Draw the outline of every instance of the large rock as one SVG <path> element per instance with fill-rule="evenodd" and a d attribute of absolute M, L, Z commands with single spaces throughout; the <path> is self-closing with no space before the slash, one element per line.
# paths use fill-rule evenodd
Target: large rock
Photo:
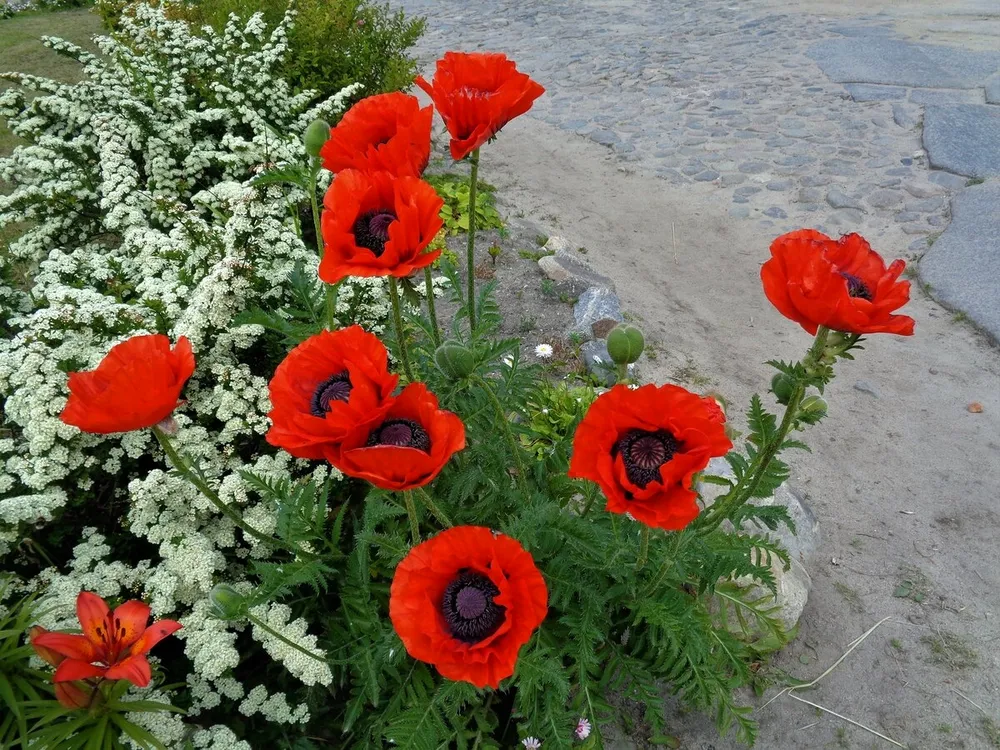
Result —
<path fill-rule="evenodd" d="M 881 36 L 868 36 L 859 38 L 826 39 L 811 46 L 807 53 L 833 81 L 844 83 L 880 84 L 911 87 L 958 88 L 968 89 L 983 86 L 990 77 L 1000 69 L 1000 53 L 972 51 L 949 47 L 915 43 Z"/>
<path fill-rule="evenodd" d="M 918 267 L 921 277 L 930 285 L 931 293 L 950 307 L 963 311 L 971 320 L 984 329 L 996 340 L 1000 341 L 1000 210 L 1000 182 L 991 181 L 963 189 L 952 201 L 952 222 L 921 259 Z"/>
<path fill-rule="evenodd" d="M 1000 107 L 991 105 L 959 104 L 961 105 L 928 106 L 925 111 L 923 133 L 923 140 L 931 166 L 969 176 L 982 178 L 1000 175 Z"/>
<path fill-rule="evenodd" d="M 549 238 L 543 248 L 552 254 L 544 256 L 538 260 L 539 267 L 546 276 L 555 282 L 556 291 L 574 296 L 578 296 L 591 287 L 599 287 L 614 290 L 614 282 L 609 278 L 596 272 L 579 254 L 572 251 L 568 242 L 565 238 L 554 236 Z"/>
<path fill-rule="evenodd" d="M 582 293 L 574 306 L 574 326 L 569 330 L 568 335 L 575 334 L 583 339 L 598 338 L 604 338 L 610 328 L 624 321 L 619 299 L 613 290 L 598 285 L 587 289 Z"/>
<path fill-rule="evenodd" d="M 796 527 L 794 535 L 785 525 L 780 525 L 776 531 L 762 530 L 752 523 L 745 526 L 743 530 L 754 533 L 765 533 L 783 545 L 792 559 L 801 563 L 807 563 L 820 544 L 820 531 L 818 519 L 806 503 L 801 492 L 784 483 L 776 489 L 772 497 L 763 499 L 753 498 L 751 502 L 758 505 L 784 505 Z M 715 458 L 710 461 L 704 473 L 733 479 L 734 475 L 728 463 L 722 458 Z M 701 485 L 697 488 L 710 504 L 725 489 L 716 485 Z"/>
<path fill-rule="evenodd" d="M 812 584 L 811 577 L 803 565 L 793 558 L 790 567 L 786 571 L 779 558 L 772 558 L 770 569 L 775 579 L 777 592 L 774 596 L 774 602 L 778 607 L 777 616 L 781 621 L 786 631 L 791 631 L 798 623 L 808 599 Z M 772 594 L 767 587 L 748 580 L 736 579 L 736 583 L 745 587 L 751 587 L 750 596 L 756 598 Z"/>
<path fill-rule="evenodd" d="M 586 341 L 581 348 L 581 357 L 589 372 L 597 378 L 608 387 L 614 386 L 618 380 L 614 365 L 607 350 L 606 341 L 602 339 Z"/>

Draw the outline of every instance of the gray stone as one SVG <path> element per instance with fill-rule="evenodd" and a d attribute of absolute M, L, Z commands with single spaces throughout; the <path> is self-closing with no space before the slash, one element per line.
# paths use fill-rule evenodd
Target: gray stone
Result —
<path fill-rule="evenodd" d="M 980 52 L 949 47 L 915 43 L 880 36 L 861 38 L 831 39 L 818 42 L 810 47 L 807 53 L 833 81 L 844 83 L 863 83 L 908 86 L 950 88 L 973 88 L 984 85 L 987 79 L 1000 69 L 1000 52 Z"/>
<path fill-rule="evenodd" d="M 807 174 L 801 180 L 801 185 L 808 187 L 820 187 L 829 184 L 831 180 L 827 175 Z"/>
<path fill-rule="evenodd" d="M 906 99 L 906 89 L 902 87 L 877 85 L 856 83 L 847 83 L 844 86 L 853 99 L 860 102 L 879 101 L 899 101 Z"/>
<path fill-rule="evenodd" d="M 907 223 L 917 221 L 920 219 L 920 214 L 916 212 L 904 211 L 895 214 L 894 220 L 898 223 Z"/>
<path fill-rule="evenodd" d="M 931 231 L 930 227 L 919 223 L 913 223 L 909 224 L 905 224 L 900 227 L 905 234 L 912 235 L 925 234 Z"/>
<path fill-rule="evenodd" d="M 619 299 L 613 290 L 604 287 L 596 286 L 587 289 L 582 293 L 574 307 L 574 315 L 575 323 L 570 333 L 575 332 L 587 338 L 594 336 L 594 327 L 605 321 L 611 321 L 615 323 L 624 322 Z"/>
<path fill-rule="evenodd" d="M 763 211 L 764 215 L 774 218 L 783 219 L 788 217 L 786 211 L 781 208 L 776 206 L 773 206 L 768 208 Z"/>
<path fill-rule="evenodd" d="M 978 325 L 984 329 L 996 340 L 1000 340 L 1000 212 L 996 211 L 1000 203 L 1000 182 L 988 182 L 963 189 L 952 201 L 952 222 L 922 258 L 919 267 L 920 276 L 931 285 L 932 293 L 950 307 L 963 311 Z"/>
<path fill-rule="evenodd" d="M 596 377 L 608 387 L 615 385 L 617 381 L 617 374 L 613 363 L 608 352 L 605 339 L 586 341 L 581 347 L 581 358 L 590 373 Z"/>
<path fill-rule="evenodd" d="M 907 129 L 914 128 L 921 120 L 919 111 L 916 107 L 900 103 L 893 103 L 892 108 L 894 122 L 900 127 Z"/>
<path fill-rule="evenodd" d="M 924 199 L 942 195 L 946 191 L 943 186 L 927 181 L 909 181 L 904 184 L 904 189 L 915 198 Z"/>
<path fill-rule="evenodd" d="M 902 202 L 903 194 L 901 191 L 889 189 L 879 189 L 872 192 L 868 197 L 869 204 L 877 208 L 889 208 L 897 205 Z"/>
<path fill-rule="evenodd" d="M 856 228 L 863 218 L 863 211 L 852 208 L 845 208 L 837 211 L 830 215 L 827 219 L 835 226 L 849 228 Z"/>
<path fill-rule="evenodd" d="M 852 208 L 862 210 L 862 206 L 859 200 L 852 198 L 839 189 L 835 188 L 827 192 L 827 202 L 834 208 Z"/>
<path fill-rule="evenodd" d="M 547 252 L 555 254 L 563 254 L 570 253 L 572 249 L 569 242 L 566 238 L 559 236 L 549 236 L 546 242 L 542 249 Z"/>
<path fill-rule="evenodd" d="M 879 394 L 874 385 L 867 381 L 863 380 L 859 380 L 854 383 L 854 389 L 867 394 L 878 399 Z"/>
<path fill-rule="evenodd" d="M 589 137 L 594 141 L 602 145 L 610 146 L 619 142 L 618 135 L 611 131 L 601 129 L 603 130 L 597 130 L 589 134 Z"/>
<path fill-rule="evenodd" d="M 979 104 L 984 103 L 984 94 L 983 89 L 940 89 L 916 88 L 911 91 L 909 98 L 911 102 L 922 104 L 964 104 L 968 103 Z"/>
<path fill-rule="evenodd" d="M 742 186 L 744 187 L 739 187 L 734 191 L 734 195 L 743 196 L 747 196 L 755 194 L 761 192 L 761 188 L 754 186 Z"/>
<path fill-rule="evenodd" d="M 968 178 L 945 171 L 933 171 L 929 173 L 928 178 L 931 182 L 941 186 L 950 190 L 957 190 L 965 187 L 968 181 Z"/>
<path fill-rule="evenodd" d="M 750 207 L 747 205 L 739 205 L 735 206 L 731 206 L 728 213 L 734 218 L 748 218 L 750 211 Z"/>
<path fill-rule="evenodd" d="M 739 165 L 739 171 L 748 174 L 758 174 L 767 171 L 768 167 L 767 163 L 763 162 L 747 162 Z"/>
<path fill-rule="evenodd" d="M 699 173 L 694 176 L 694 181 L 709 182 L 714 181 L 720 177 L 720 173 L 713 170 L 706 170 Z"/>
<path fill-rule="evenodd" d="M 775 180 L 771 181 L 766 184 L 767 189 L 771 191 L 782 191 L 787 190 L 792 187 L 793 181 L 789 179 L 783 179 L 781 180 Z"/>
<path fill-rule="evenodd" d="M 943 196 L 936 196 L 920 200 L 909 200 L 904 203 L 904 211 L 911 212 L 928 213 L 938 211 L 945 207 L 946 202 Z"/>
<path fill-rule="evenodd" d="M 804 187 L 799 190 L 796 201 L 802 203 L 817 203 L 823 200 L 823 192 L 820 188 L 814 187 Z"/>
<path fill-rule="evenodd" d="M 985 98 L 987 103 L 992 104 L 1000 104 L 1000 72 L 989 79 L 985 85 Z"/>
<path fill-rule="evenodd" d="M 925 111 L 923 140 L 931 166 L 974 177 L 1000 176 L 1000 108 L 989 105 L 968 105 L 928 106 Z"/>
<path fill-rule="evenodd" d="M 596 272 L 581 260 L 576 259 L 565 253 L 558 253 L 554 255 L 544 256 L 538 260 L 539 267 L 546 277 L 555 282 L 555 289 L 559 292 L 571 295 L 580 295 L 592 287 L 598 287 L 613 291 L 615 287 L 611 279 Z"/>

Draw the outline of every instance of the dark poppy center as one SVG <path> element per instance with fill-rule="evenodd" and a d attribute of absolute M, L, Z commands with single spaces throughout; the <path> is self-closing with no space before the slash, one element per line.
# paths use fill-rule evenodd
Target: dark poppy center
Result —
<path fill-rule="evenodd" d="M 861 298 L 871 302 L 874 296 L 868 286 L 858 277 L 841 271 L 840 274 L 847 282 L 849 296 L 853 298 Z"/>
<path fill-rule="evenodd" d="M 370 434 L 367 443 L 368 447 L 383 445 L 399 447 L 411 447 L 430 453 L 430 439 L 428 434 L 420 424 L 410 420 L 398 419 L 396 420 L 388 420 Z"/>
<path fill-rule="evenodd" d="M 660 467 L 671 459 L 680 447 L 675 437 L 666 430 L 651 431 L 637 430 L 630 430 L 614 444 L 611 455 L 621 454 L 627 477 L 630 482 L 641 488 L 645 488 L 650 482 L 660 480 Z"/>
<path fill-rule="evenodd" d="M 384 252 L 385 245 L 389 238 L 389 227 L 397 218 L 395 213 L 390 209 L 380 209 L 364 213 L 354 222 L 353 231 L 356 244 L 372 251 L 377 258 Z"/>
<path fill-rule="evenodd" d="M 488 577 L 462 568 L 455 579 L 449 584 L 444 593 L 441 608 L 451 635 L 458 640 L 471 644 L 479 642 L 496 632 L 505 619 L 505 607 L 495 603 L 494 598 L 501 592 Z"/>
<path fill-rule="evenodd" d="M 348 402 L 352 387 L 348 372 L 345 370 L 320 383 L 314 391 L 310 404 L 310 411 L 312 415 L 323 418 L 330 409 L 331 402 L 338 401 Z"/>

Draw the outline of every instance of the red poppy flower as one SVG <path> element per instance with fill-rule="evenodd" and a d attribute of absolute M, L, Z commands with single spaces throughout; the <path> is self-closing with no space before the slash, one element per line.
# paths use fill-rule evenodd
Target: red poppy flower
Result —
<path fill-rule="evenodd" d="M 460 418 L 452 412 L 439 409 L 437 398 L 421 383 L 411 383 L 405 387 L 382 416 L 356 428 L 339 446 L 329 460 L 346 475 L 364 479 L 385 490 L 407 490 L 425 485 L 437 476 L 454 453 L 465 447 L 465 428 Z"/>
<path fill-rule="evenodd" d="M 446 52 L 443 58 L 437 61 L 432 83 L 428 83 L 421 75 L 416 78 L 416 83 L 431 97 L 451 136 L 450 148 L 454 160 L 460 160 L 492 138 L 506 123 L 529 110 L 535 100 L 546 90 L 526 74 L 518 72 L 515 63 L 500 53 L 470 53 Z"/>
<path fill-rule="evenodd" d="M 84 708 L 90 705 L 93 692 L 93 688 L 82 682 L 60 682 L 54 684 L 54 690 L 57 700 L 65 707 L 71 709 Z M 37 655 L 52 666 L 57 667 L 67 658 L 63 655 L 37 644 L 37 638 L 49 631 L 40 626 L 33 626 L 29 631 L 29 640 Z"/>
<path fill-rule="evenodd" d="M 487 685 L 497 690 L 500 681 L 513 674 L 518 652 L 547 615 L 547 587 L 533 559 L 516 540 L 483 527 L 461 526 L 446 530 L 413 548 L 397 567 L 391 586 L 389 607 L 391 622 L 411 657 L 434 665 L 447 679 L 470 682 L 479 689 Z"/>
<path fill-rule="evenodd" d="M 439 214 L 443 201 L 429 184 L 414 177 L 395 178 L 387 172 L 367 174 L 353 170 L 345 170 L 339 174 L 325 196 L 322 223 L 324 254 L 319 267 L 319 275 L 323 281 L 333 284 L 348 276 L 386 276 L 405 277 L 413 271 L 430 265 L 440 255 L 440 251 L 424 252 L 443 224 Z"/>
<path fill-rule="evenodd" d="M 692 476 L 707 466 L 710 458 L 723 455 L 733 447 L 726 433 L 721 409 L 709 407 L 705 399 L 678 386 L 649 384 L 634 390 L 621 384 L 596 398 L 576 430 L 569 477 L 589 479 L 599 484 L 607 499 L 606 510 L 617 513 L 627 513 L 647 525 L 672 530 L 684 529 L 698 514 L 697 496 L 692 487 Z"/>
<path fill-rule="evenodd" d="M 332 332 L 323 331 L 296 346 L 277 367 L 269 386 L 272 409 L 269 415 L 272 425 L 265 439 L 272 445 L 282 448 L 295 457 L 308 459 L 324 459 L 331 447 L 344 439 L 359 423 L 369 421 L 390 406 L 391 396 L 398 383 L 398 376 L 388 373 L 388 354 L 380 339 L 356 325 Z"/>
<path fill-rule="evenodd" d="M 898 280 L 905 267 L 904 260 L 895 260 L 887 267 L 882 259 L 859 234 L 850 234 L 834 240 L 814 230 L 803 229 L 780 236 L 770 245 L 771 257 L 760 270 L 766 296 L 782 315 L 798 323 L 810 334 L 815 334 L 819 325 L 841 332 L 863 334 L 883 332 L 912 336 L 915 321 L 907 316 L 891 314 L 909 301 L 910 282 Z"/>
<path fill-rule="evenodd" d="M 429 160 L 433 111 L 431 105 L 421 109 L 415 96 L 394 92 L 367 97 L 351 107 L 331 131 L 328 139 L 319 152 L 324 168 L 336 173 L 349 168 L 365 172 L 386 171 L 394 175 L 420 177 Z"/>
<path fill-rule="evenodd" d="M 32 642 L 36 649 L 42 648 L 66 658 L 59 662 L 54 677 L 56 683 L 99 677 L 109 680 L 125 679 L 140 687 L 147 687 L 151 678 L 151 670 L 145 654 L 161 640 L 181 628 L 180 623 L 170 620 L 157 621 L 147 627 L 150 609 L 146 604 L 136 600 L 125 602 L 112 612 L 101 598 L 91 592 L 81 592 L 77 599 L 77 613 L 84 635 L 48 632 L 37 635 Z"/>
<path fill-rule="evenodd" d="M 104 434 L 130 431 L 153 426 L 168 417 L 180 403 L 177 397 L 194 370 L 195 362 L 190 342 L 183 336 L 171 350 L 170 340 L 164 335 L 136 335 L 112 348 L 94 371 L 70 372 L 68 384 L 70 396 L 60 416 L 62 421 L 89 433 Z"/>

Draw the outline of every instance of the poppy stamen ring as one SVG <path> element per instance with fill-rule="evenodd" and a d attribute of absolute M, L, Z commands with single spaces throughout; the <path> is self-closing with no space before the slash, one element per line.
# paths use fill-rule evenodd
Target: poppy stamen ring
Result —
<path fill-rule="evenodd" d="M 505 607 L 495 603 L 494 598 L 501 592 L 489 578 L 481 574 L 462 569 L 445 590 L 441 607 L 448 628 L 454 638 L 469 644 L 478 643 L 496 632 L 505 619 Z"/>
<path fill-rule="evenodd" d="M 386 421 L 371 433 L 367 442 L 367 447 L 380 446 L 409 447 L 429 453 L 431 444 L 429 436 L 425 429 L 418 423 L 411 420 L 401 419 L 395 419 Z"/>
<path fill-rule="evenodd" d="M 621 454 L 628 480 L 639 488 L 644 488 L 651 482 L 660 480 L 660 467 L 671 459 L 680 446 L 675 437 L 666 430 L 647 431 L 635 429 L 629 431 L 614 444 L 613 454 Z"/>
<path fill-rule="evenodd" d="M 361 247 L 371 250 L 376 257 L 380 257 L 384 251 L 386 243 L 389 239 L 389 226 L 398 219 L 396 215 L 391 209 L 385 208 L 366 212 L 358 217 L 353 226 L 353 232 L 356 244 Z"/>
<path fill-rule="evenodd" d="M 349 374 L 346 370 L 335 374 L 317 386 L 310 401 L 310 413 L 314 416 L 322 418 L 331 410 L 331 402 L 338 401 L 348 402 L 352 387 Z"/>

